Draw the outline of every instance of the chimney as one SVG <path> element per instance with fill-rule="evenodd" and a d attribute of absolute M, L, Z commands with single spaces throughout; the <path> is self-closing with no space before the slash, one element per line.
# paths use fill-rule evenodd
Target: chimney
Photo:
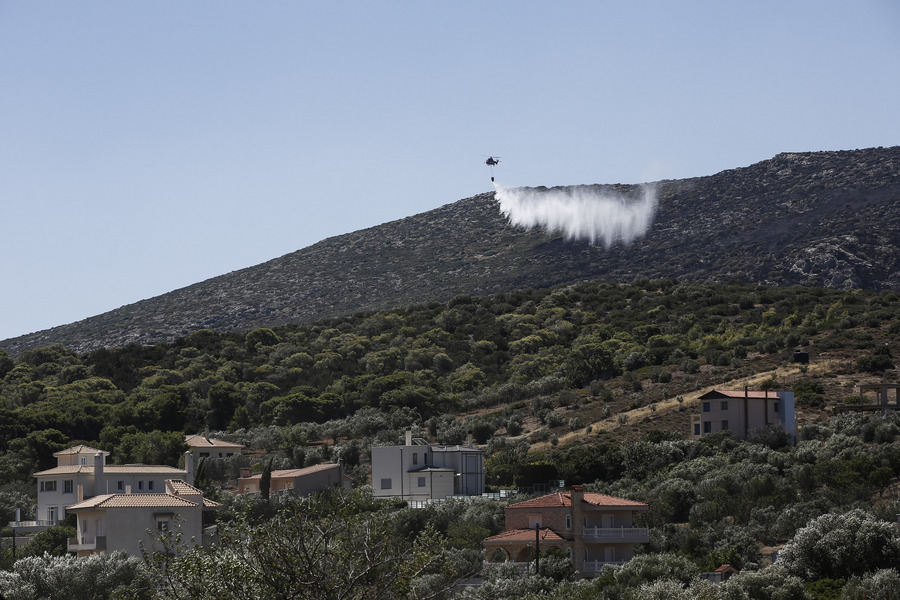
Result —
<path fill-rule="evenodd" d="M 104 478 L 104 457 L 102 451 L 96 453 L 94 457 L 94 495 L 96 496 L 106 493 L 106 488 Z"/>
<path fill-rule="evenodd" d="M 407 429 L 406 432 L 405 445 L 407 446 L 411 446 L 412 444 L 412 431 L 409 429 Z"/>
<path fill-rule="evenodd" d="M 193 486 L 194 482 L 194 472 L 193 455 L 191 451 L 186 451 L 184 458 L 185 462 L 186 478 L 186 483 Z"/>
<path fill-rule="evenodd" d="M 204 436 L 207 442 L 211 441 L 210 440 L 209 435 L 209 429 L 208 425 L 206 425 L 204 431 Z"/>
<path fill-rule="evenodd" d="M 466 446 L 469 447 L 473 447 L 473 436 L 471 433 L 467 434 Z"/>
<path fill-rule="evenodd" d="M 83 501 L 84 499 L 84 486 L 82 485 L 78 485 L 77 488 L 77 502 L 79 503 Z"/>
<path fill-rule="evenodd" d="M 127 484 L 125 487 L 125 492 L 126 494 L 130 494 L 132 493 L 132 489 L 130 484 Z"/>
<path fill-rule="evenodd" d="M 252 470 L 248 467 L 241 467 L 240 470 L 240 478 L 245 478 L 250 477 L 251 471 Z"/>

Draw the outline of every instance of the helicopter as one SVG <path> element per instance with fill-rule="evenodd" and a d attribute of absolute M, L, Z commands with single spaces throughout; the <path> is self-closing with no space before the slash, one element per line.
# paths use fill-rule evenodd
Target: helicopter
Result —
<path fill-rule="evenodd" d="M 489 166 L 493 166 L 498 165 L 500 161 L 499 159 L 503 157 L 497 157 L 495 158 L 491 156 L 486 159 L 485 164 Z"/>

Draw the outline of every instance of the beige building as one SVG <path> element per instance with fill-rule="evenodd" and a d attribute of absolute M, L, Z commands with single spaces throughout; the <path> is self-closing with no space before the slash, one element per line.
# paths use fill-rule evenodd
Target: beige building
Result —
<path fill-rule="evenodd" d="M 582 486 L 573 486 L 569 492 L 559 492 L 506 506 L 506 531 L 483 540 L 487 562 L 514 562 L 525 568 L 534 559 L 536 546 L 543 552 L 553 546 L 568 555 L 576 571 L 584 577 L 594 577 L 605 564 L 621 564 L 633 558 L 633 544 L 649 542 L 649 529 L 644 527 L 633 527 L 633 513 L 647 510 L 647 504 L 607 495 L 582 491 Z"/>
<path fill-rule="evenodd" d="M 271 475 L 270 494 L 290 491 L 299 496 L 306 496 L 312 493 L 327 489 L 336 488 L 350 489 L 351 483 L 339 464 L 322 464 L 304 468 L 272 471 Z M 253 493 L 258 493 L 260 489 L 261 474 L 250 475 L 247 468 L 238 481 L 238 489 L 240 494 Z"/>
<path fill-rule="evenodd" d="M 470 445 L 462 446 L 447 446 L 433 445 L 419 438 L 414 439 L 407 431 L 405 446 L 372 447 L 372 484 L 374 497 L 398 497 L 415 502 L 458 496 L 481 495 L 485 490 L 484 467 L 482 451 Z"/>
<path fill-rule="evenodd" d="M 797 429 L 794 407 L 794 396 L 793 392 L 777 391 L 745 391 L 714 390 L 699 396 L 701 413 L 691 416 L 691 429 L 692 439 L 699 439 L 714 432 L 729 431 L 735 438 L 745 439 L 752 433 L 773 426 L 783 427 L 792 441 L 796 439 Z"/>
<path fill-rule="evenodd" d="M 202 515 L 204 510 L 213 510 L 221 505 L 203 498 L 201 491 L 181 480 L 165 480 L 163 493 L 144 493 L 102 494 L 68 507 L 69 511 L 77 515 L 77 537 L 68 539 L 68 550 L 80 557 L 92 554 L 122 550 L 137 556 L 141 556 L 141 543 L 146 551 L 161 550 L 157 535 L 170 531 L 181 534 L 181 542 L 188 545 L 202 544 L 203 535 Z"/>
<path fill-rule="evenodd" d="M 201 458 L 214 458 L 223 459 L 241 455 L 243 447 L 241 444 L 234 443 L 209 437 L 208 430 L 202 435 L 186 435 L 185 441 L 194 457 L 195 463 Z"/>
<path fill-rule="evenodd" d="M 132 464 L 128 465 L 106 465 L 108 453 L 91 447 L 81 445 L 65 449 L 54 454 L 57 459 L 57 467 L 33 474 L 38 483 L 36 526 L 53 526 L 64 518 L 68 506 L 94 496 L 130 492 L 153 494 L 165 493 L 165 480 L 170 479 L 183 479 L 193 484 L 193 473 L 189 452 L 185 456 L 187 470 L 161 465 Z"/>

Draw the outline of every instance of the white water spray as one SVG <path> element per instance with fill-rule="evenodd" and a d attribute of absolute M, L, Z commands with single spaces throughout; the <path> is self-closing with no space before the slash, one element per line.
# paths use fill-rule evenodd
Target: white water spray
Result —
<path fill-rule="evenodd" d="M 640 199 L 632 199 L 609 190 L 604 191 L 594 187 L 582 186 L 552 189 L 518 188 L 504 188 L 495 184 L 497 198 L 502 213 L 512 225 L 526 228 L 541 227 L 549 231 L 560 231 L 567 240 L 586 240 L 593 244 L 601 243 L 608 249 L 618 242 L 626 245 L 645 234 L 653 221 L 657 206 L 657 191 L 655 185 L 647 184 L 642 186 L 643 193 Z"/>

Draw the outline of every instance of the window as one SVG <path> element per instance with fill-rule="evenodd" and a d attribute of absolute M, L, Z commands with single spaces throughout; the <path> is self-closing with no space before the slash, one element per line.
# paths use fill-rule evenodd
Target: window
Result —
<path fill-rule="evenodd" d="M 63 493 L 69 494 L 73 493 L 73 480 L 69 479 L 71 480 L 64 480 L 64 486 Z"/>
<path fill-rule="evenodd" d="M 571 530 L 572 524 L 571 515 L 567 514 L 565 518 L 565 526 L 566 530 Z"/>
<path fill-rule="evenodd" d="M 418 454 L 417 452 L 413 452 L 412 455 L 412 463 L 413 465 L 417 465 L 418 463 Z"/>
<path fill-rule="evenodd" d="M 774 402 L 774 412 L 777 413 L 778 413 L 779 409 L 779 404 L 778 402 Z"/>
<path fill-rule="evenodd" d="M 721 400 L 721 410 L 727 410 L 728 408 L 728 402 L 723 400 L 722 402 Z"/>
<path fill-rule="evenodd" d="M 117 483 L 117 490 L 122 491 L 124 491 L 125 488 L 124 481 L 120 480 Z"/>
<path fill-rule="evenodd" d="M 426 487 L 426 477 L 418 477 L 418 487 Z"/>
<path fill-rule="evenodd" d="M 201 458 L 205 457 L 209 458 L 210 454 L 209 452 L 200 452 L 199 454 Z"/>
<path fill-rule="evenodd" d="M 703 412 L 710 412 L 711 408 L 711 406 L 710 402 L 703 402 Z"/>
<path fill-rule="evenodd" d="M 707 421 L 703 423 L 703 427 L 704 433 L 709 433 L 712 431 L 711 428 L 711 421 Z"/>
<path fill-rule="evenodd" d="M 694 425 L 694 435 L 700 435 L 700 425 L 699 423 Z"/>
<path fill-rule="evenodd" d="M 144 488 L 144 482 L 143 480 L 139 480 L 138 483 L 138 488 L 139 490 L 143 490 Z"/>
<path fill-rule="evenodd" d="M 390 478 L 383 478 L 382 480 L 381 478 L 380 486 L 382 490 L 392 489 L 392 482 Z"/>
<path fill-rule="evenodd" d="M 158 532 L 165 532 L 169 531 L 169 520 L 165 519 L 159 519 L 156 523 Z"/>
<path fill-rule="evenodd" d="M 80 457 L 80 465 L 86 465 L 87 463 L 87 458 L 85 457 Z"/>
<path fill-rule="evenodd" d="M 725 420 L 721 421 L 721 430 L 726 431 L 724 430 L 728 430 L 729 426 L 728 420 Z"/>
<path fill-rule="evenodd" d="M 427 453 L 426 451 L 423 455 L 423 462 L 426 466 L 428 464 Z M 777 411 L 777 408 L 776 409 Z"/>
<path fill-rule="evenodd" d="M 152 491 L 153 489 L 154 491 L 154 482 L 153 480 L 149 480 L 148 483 L 148 490 Z"/>
<path fill-rule="evenodd" d="M 57 481 L 55 480 L 40 481 L 40 492 L 53 492 L 57 491 Z"/>

